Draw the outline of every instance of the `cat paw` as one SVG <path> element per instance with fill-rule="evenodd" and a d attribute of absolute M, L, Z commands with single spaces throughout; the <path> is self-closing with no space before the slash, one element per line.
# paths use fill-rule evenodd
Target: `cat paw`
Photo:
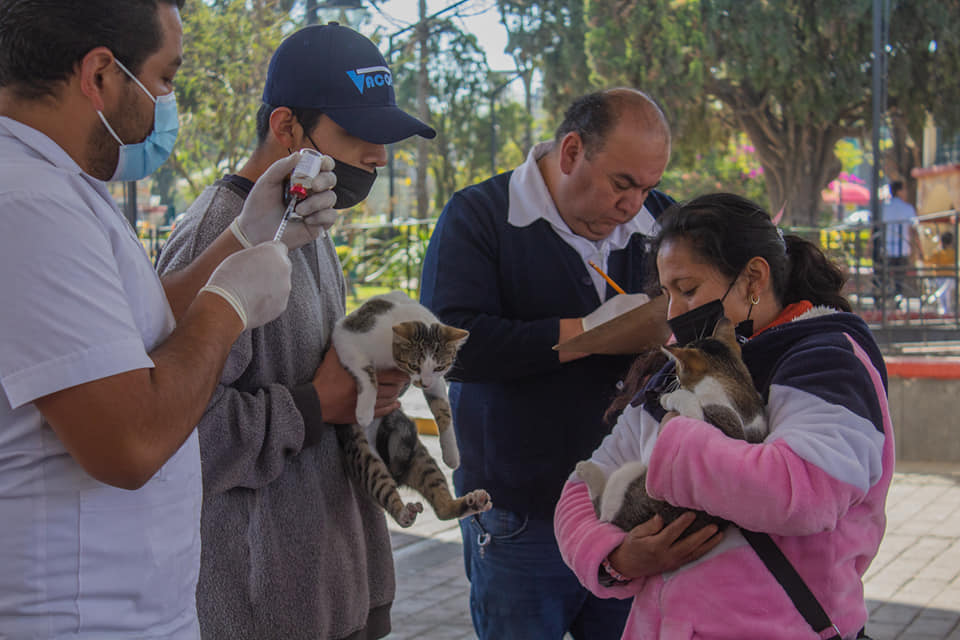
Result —
<path fill-rule="evenodd" d="M 373 409 L 361 409 L 357 408 L 356 415 L 357 423 L 364 427 L 369 426 L 373 421 L 374 417 L 374 413 Z"/>
<path fill-rule="evenodd" d="M 465 494 L 462 498 L 466 509 L 460 516 L 461 518 L 490 510 L 492 507 L 492 501 L 488 493 L 484 490 L 478 489 Z"/>
<path fill-rule="evenodd" d="M 396 522 L 402 527 L 406 528 L 411 526 L 417 518 L 417 515 L 423 511 L 423 505 L 419 502 L 415 502 L 413 503 L 406 503 L 403 508 L 395 517 Z"/>
<path fill-rule="evenodd" d="M 580 478 L 586 482 L 587 482 L 597 474 L 601 473 L 599 467 L 590 460 L 584 460 L 577 463 L 575 467 L 575 471 Z"/>
<path fill-rule="evenodd" d="M 606 480 L 605 476 L 600 468 L 590 460 L 584 460 L 577 463 L 575 467 L 575 471 L 577 475 L 587 486 L 591 499 L 595 498 L 602 493 Z"/>
<path fill-rule="evenodd" d="M 684 389 L 677 390 L 660 396 L 660 403 L 662 407 L 668 411 L 673 411 L 681 415 L 701 420 L 703 419 L 703 412 L 701 404 L 698 398 L 691 391 Z"/>
<path fill-rule="evenodd" d="M 442 459 L 445 464 L 449 468 L 454 470 L 458 468 L 460 460 L 459 458 L 459 454 L 457 450 L 451 451 L 442 451 Z"/>

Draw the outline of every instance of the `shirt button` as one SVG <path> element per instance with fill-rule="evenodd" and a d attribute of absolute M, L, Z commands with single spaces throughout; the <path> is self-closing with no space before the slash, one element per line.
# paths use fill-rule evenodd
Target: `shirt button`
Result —
<path fill-rule="evenodd" d="M 589 276 L 584 276 L 582 279 L 582 283 L 585 285 L 592 286 L 593 284 L 592 278 Z"/>

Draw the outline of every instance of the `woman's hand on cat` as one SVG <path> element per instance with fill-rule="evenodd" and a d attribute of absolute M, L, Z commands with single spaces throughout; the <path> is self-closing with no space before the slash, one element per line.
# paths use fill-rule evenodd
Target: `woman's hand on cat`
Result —
<path fill-rule="evenodd" d="M 674 570 L 704 555 L 717 546 L 723 537 L 715 525 L 709 525 L 679 541 L 680 536 L 694 520 L 697 515 L 693 512 L 687 512 L 665 527 L 662 517 L 658 515 L 635 527 L 629 532 L 624 540 L 608 557 L 611 564 L 618 572 L 630 578 L 651 576 Z"/>

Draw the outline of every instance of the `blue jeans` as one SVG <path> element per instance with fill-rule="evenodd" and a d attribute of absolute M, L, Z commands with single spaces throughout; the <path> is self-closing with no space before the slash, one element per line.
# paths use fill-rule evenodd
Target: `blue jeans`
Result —
<path fill-rule="evenodd" d="M 554 534 L 552 521 L 532 519 L 495 507 L 489 511 L 461 520 L 466 574 L 471 583 L 470 605 L 474 627 L 480 640 L 560 640 L 568 630 L 577 640 L 616 640 L 621 638 L 632 600 L 600 599 L 586 590 L 562 560 Z"/>

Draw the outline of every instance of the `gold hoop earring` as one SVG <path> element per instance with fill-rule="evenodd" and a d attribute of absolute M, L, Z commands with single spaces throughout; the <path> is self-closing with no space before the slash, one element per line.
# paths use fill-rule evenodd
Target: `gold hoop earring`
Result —
<path fill-rule="evenodd" d="M 759 296 L 755 295 L 752 295 L 750 301 L 752 305 L 757 305 L 759 302 Z"/>

